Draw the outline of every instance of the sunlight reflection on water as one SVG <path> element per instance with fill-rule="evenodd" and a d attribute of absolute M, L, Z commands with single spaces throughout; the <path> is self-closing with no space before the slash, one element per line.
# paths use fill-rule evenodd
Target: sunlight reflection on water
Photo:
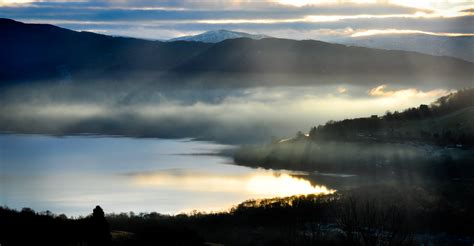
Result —
<path fill-rule="evenodd" d="M 277 173 L 273 171 L 263 170 L 258 169 L 251 173 L 231 175 L 233 174 L 223 174 L 219 175 L 208 173 L 176 172 L 163 172 L 133 175 L 135 183 L 140 186 L 147 187 L 179 187 L 180 190 L 218 192 L 241 192 L 249 195 L 253 198 L 268 197 L 280 197 L 296 195 L 319 194 L 330 194 L 336 191 L 323 186 L 313 185 L 307 180 L 300 178 L 294 177 L 287 173 Z"/>
<path fill-rule="evenodd" d="M 199 153 L 214 153 L 229 147 L 213 143 L 184 140 L 142 139 L 111 137 L 55 137 L 36 135 L 0 135 L 1 154 L 0 181 L 0 205 L 18 209 L 30 207 L 38 211 L 50 210 L 54 213 L 64 213 L 68 215 L 87 215 L 95 205 L 100 204 L 106 212 L 155 212 L 173 214 L 195 210 L 204 211 L 223 211 L 246 200 L 308 194 L 327 194 L 335 191 L 323 186 L 314 186 L 307 180 L 291 176 L 299 173 L 256 169 L 229 164 L 232 160 L 226 157 L 215 155 L 204 155 Z"/>

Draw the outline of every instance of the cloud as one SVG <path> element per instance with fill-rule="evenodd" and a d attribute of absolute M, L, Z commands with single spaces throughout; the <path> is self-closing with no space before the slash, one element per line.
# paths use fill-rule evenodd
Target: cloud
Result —
<path fill-rule="evenodd" d="M 27 0 L 1 0 L 0 3 L 0 7 L 5 6 L 19 6 L 24 5 L 35 1 Z"/>
<path fill-rule="evenodd" d="M 358 31 L 352 34 L 351 37 L 360 37 L 378 35 L 383 35 L 404 34 L 423 34 L 435 36 L 456 37 L 473 37 L 474 33 L 457 33 L 435 32 L 430 32 L 418 30 L 410 30 L 388 29 L 380 30 L 374 29 L 376 30 L 372 30 Z"/>
<path fill-rule="evenodd" d="M 201 31 L 190 31 L 175 29 L 169 29 L 157 27 L 137 26 L 128 26 L 116 28 L 112 27 L 107 29 L 85 29 L 79 31 L 86 31 L 98 33 L 107 35 L 127 37 L 136 37 L 144 39 L 157 40 L 167 40 L 172 38 L 184 36 L 195 35 L 201 33 Z"/>
<path fill-rule="evenodd" d="M 474 16 L 470 16 L 451 18 L 444 18 L 440 19 L 434 18 L 393 18 L 379 19 L 375 22 L 370 19 L 356 19 L 331 22 L 292 22 L 285 23 L 279 20 L 277 21 L 269 20 L 269 23 L 247 23 L 244 19 L 242 23 L 235 23 L 234 19 L 227 22 L 223 21 L 224 24 L 215 24 L 206 20 L 202 21 L 188 20 L 132 20 L 128 21 L 124 20 L 83 20 L 51 19 L 45 20 L 41 17 L 32 19 L 32 15 L 26 19 L 18 19 L 30 23 L 48 23 L 75 30 L 94 30 L 103 34 L 119 36 L 127 36 L 151 39 L 167 39 L 185 35 L 192 35 L 210 30 L 225 29 L 254 33 L 263 33 L 274 37 L 296 39 L 317 39 L 321 40 L 334 41 L 334 38 L 343 37 L 347 38 L 356 33 L 363 34 L 372 34 L 367 30 L 383 30 L 378 32 L 389 32 L 398 33 L 405 32 L 428 33 L 447 36 L 461 35 L 465 36 L 474 34 L 474 26 L 468 24 L 473 21 Z"/>
<path fill-rule="evenodd" d="M 387 97 L 403 99 L 409 100 L 415 98 L 437 98 L 448 94 L 453 91 L 449 91 L 441 89 L 437 89 L 424 92 L 415 88 L 402 89 L 398 90 L 394 90 L 386 91 L 387 86 L 388 85 L 384 84 L 373 88 L 368 91 L 368 95 L 376 97 Z"/>
<path fill-rule="evenodd" d="M 337 88 L 337 92 L 341 94 L 343 94 L 347 92 L 348 92 L 347 88 L 340 86 L 338 87 Z"/>
<path fill-rule="evenodd" d="M 160 1 L 96 1 L 25 1 L 0 1 L 0 16 L 30 23 L 49 23 L 76 30 L 91 30 L 106 34 L 154 39 L 164 39 L 216 29 L 228 29 L 262 33 L 278 37 L 301 37 L 301 39 L 318 39 L 323 30 L 333 30 L 337 32 L 344 29 L 363 30 L 416 30 L 420 32 L 443 34 L 474 34 L 472 23 L 473 12 L 469 11 L 473 6 L 465 1 L 367 1 L 363 0 L 345 1 L 298 1 L 293 6 L 272 0 L 264 1 L 195 1 L 191 0 L 171 1 L 164 0 Z M 354 34 L 340 32 L 341 36 Z M 313 4 L 298 7 L 303 4 Z"/>
<path fill-rule="evenodd" d="M 400 18 L 409 19 L 432 18 L 450 18 L 466 16 L 471 16 L 471 13 L 466 13 L 466 12 L 454 14 L 445 14 L 441 13 L 431 14 L 423 12 L 417 12 L 412 14 L 399 14 L 377 15 L 373 14 L 351 15 L 310 15 L 304 16 L 300 18 L 284 19 L 272 18 L 274 19 L 260 19 L 256 18 L 248 19 L 205 19 L 196 21 L 197 23 L 210 24 L 267 24 L 290 23 L 317 23 L 336 22 L 348 20 L 367 19 L 365 20 L 378 19 L 396 19 Z"/>

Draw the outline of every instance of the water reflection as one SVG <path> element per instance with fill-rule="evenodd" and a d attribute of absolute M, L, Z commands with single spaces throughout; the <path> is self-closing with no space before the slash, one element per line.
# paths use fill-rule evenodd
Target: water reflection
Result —
<path fill-rule="evenodd" d="M 204 192 L 232 192 L 248 194 L 250 198 L 275 197 L 280 197 L 296 195 L 319 194 L 329 194 L 336 191 L 323 186 L 313 185 L 307 180 L 292 176 L 288 173 L 283 173 L 258 169 L 253 172 L 244 174 L 220 174 L 192 172 L 188 172 L 181 170 L 174 170 L 140 174 L 134 174 L 134 183 L 139 186 L 146 187 L 166 188 L 177 187 L 181 190 Z"/>
<path fill-rule="evenodd" d="M 216 155 L 202 155 L 198 153 L 213 153 L 228 147 L 214 143 L 183 140 L 140 139 L 109 137 L 53 137 L 37 135 L 0 135 L 0 205 L 16 208 L 30 207 L 38 211 L 50 210 L 55 213 L 64 213 L 68 215 L 87 215 L 95 205 L 99 204 L 108 212 L 156 212 L 173 214 L 195 210 L 206 211 L 222 211 L 245 200 L 252 199 L 315 193 L 323 195 L 334 191 L 322 186 L 313 186 L 306 180 L 294 177 L 289 172 L 254 169 L 230 164 L 232 159 Z"/>
<path fill-rule="evenodd" d="M 249 181 L 247 185 L 247 189 L 254 194 L 263 195 L 267 197 L 280 197 L 296 195 L 319 194 L 330 194 L 335 192 L 335 190 L 329 189 L 327 187 L 318 185 L 314 186 L 307 180 L 300 178 L 296 178 L 291 176 L 287 174 L 282 174 L 277 176 L 273 175 L 265 174 L 267 175 L 256 175 L 252 177 Z"/>

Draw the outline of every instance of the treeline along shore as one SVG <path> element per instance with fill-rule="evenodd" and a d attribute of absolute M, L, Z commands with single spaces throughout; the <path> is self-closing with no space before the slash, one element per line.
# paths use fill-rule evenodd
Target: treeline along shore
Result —
<path fill-rule="evenodd" d="M 421 105 L 416 108 L 410 108 L 400 112 L 388 112 L 382 116 L 373 115 L 365 118 L 350 119 L 339 121 L 330 121 L 326 124 L 311 128 L 308 134 L 299 133 L 293 138 L 273 141 L 269 144 L 259 145 L 245 145 L 240 147 L 233 156 L 236 163 L 247 166 L 305 171 L 335 172 L 370 175 L 388 175 L 399 177 L 410 175 L 418 175 L 440 179 L 472 179 L 474 174 L 474 89 L 464 89 L 440 98 L 430 105 Z"/>
<path fill-rule="evenodd" d="M 148 213 L 125 213 L 105 215 L 96 208 L 93 215 L 81 218 L 69 218 L 64 215 L 55 215 L 49 212 L 38 213 L 26 208 L 20 211 L 0 207 L 0 243 L 5 246 L 14 245 L 213 245 L 471 245 L 474 241 L 474 208 L 472 192 L 459 190 L 454 196 L 466 195 L 462 203 L 451 200 L 450 196 L 434 196 L 422 188 L 402 189 L 396 187 L 382 185 L 375 187 L 361 187 L 352 190 L 326 195 L 311 195 L 246 201 L 225 212 L 209 213 L 194 212 L 189 214 L 165 215 L 154 212 Z"/>

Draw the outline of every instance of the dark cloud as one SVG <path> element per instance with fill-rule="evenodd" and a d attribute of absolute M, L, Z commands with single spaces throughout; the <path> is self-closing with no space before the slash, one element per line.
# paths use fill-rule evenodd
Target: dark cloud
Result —
<path fill-rule="evenodd" d="M 421 9 L 385 4 L 323 4 L 301 7 L 285 5 L 262 1 L 200 1 L 183 0 L 179 1 L 99 1 L 77 2 L 38 2 L 25 5 L 18 5 L 6 7 L 0 7 L 0 16 L 27 22 L 49 23 L 76 30 L 82 30 L 95 31 L 107 34 L 157 39 L 165 39 L 215 29 L 228 29 L 252 32 L 269 33 L 277 34 L 278 29 L 281 37 L 295 36 L 295 32 L 299 32 L 299 37 L 306 38 L 319 38 L 308 35 L 310 30 L 323 29 L 406 29 L 414 29 L 433 32 L 450 32 L 473 33 L 472 16 L 449 18 L 438 17 L 430 18 L 417 18 L 399 17 L 380 19 L 365 18 L 313 23 L 304 19 L 306 16 L 361 15 L 412 15 L 420 11 L 429 14 L 434 14 L 432 10 Z M 268 21 L 261 23 L 251 23 L 239 21 L 235 23 L 209 23 L 209 20 L 254 20 L 263 19 Z M 459 13 L 465 13 L 460 8 Z"/>
<path fill-rule="evenodd" d="M 93 4 L 49 4 L 41 4 L 30 7 L 16 7 L 0 8 L 0 12 L 3 16 L 11 18 L 32 19 L 54 19 L 67 20 L 110 21 L 176 20 L 228 19 L 255 19 L 253 18 L 288 19 L 301 18 L 307 15 L 348 15 L 371 14 L 404 14 L 415 13 L 417 9 L 396 6 L 378 5 L 327 5 L 316 7 L 307 7 L 303 8 L 289 7 L 269 7 L 250 9 L 235 8 L 223 9 L 174 9 L 161 6 L 164 9 L 149 7 L 147 8 L 135 7 L 105 6 L 102 4 L 97 5 Z"/>

